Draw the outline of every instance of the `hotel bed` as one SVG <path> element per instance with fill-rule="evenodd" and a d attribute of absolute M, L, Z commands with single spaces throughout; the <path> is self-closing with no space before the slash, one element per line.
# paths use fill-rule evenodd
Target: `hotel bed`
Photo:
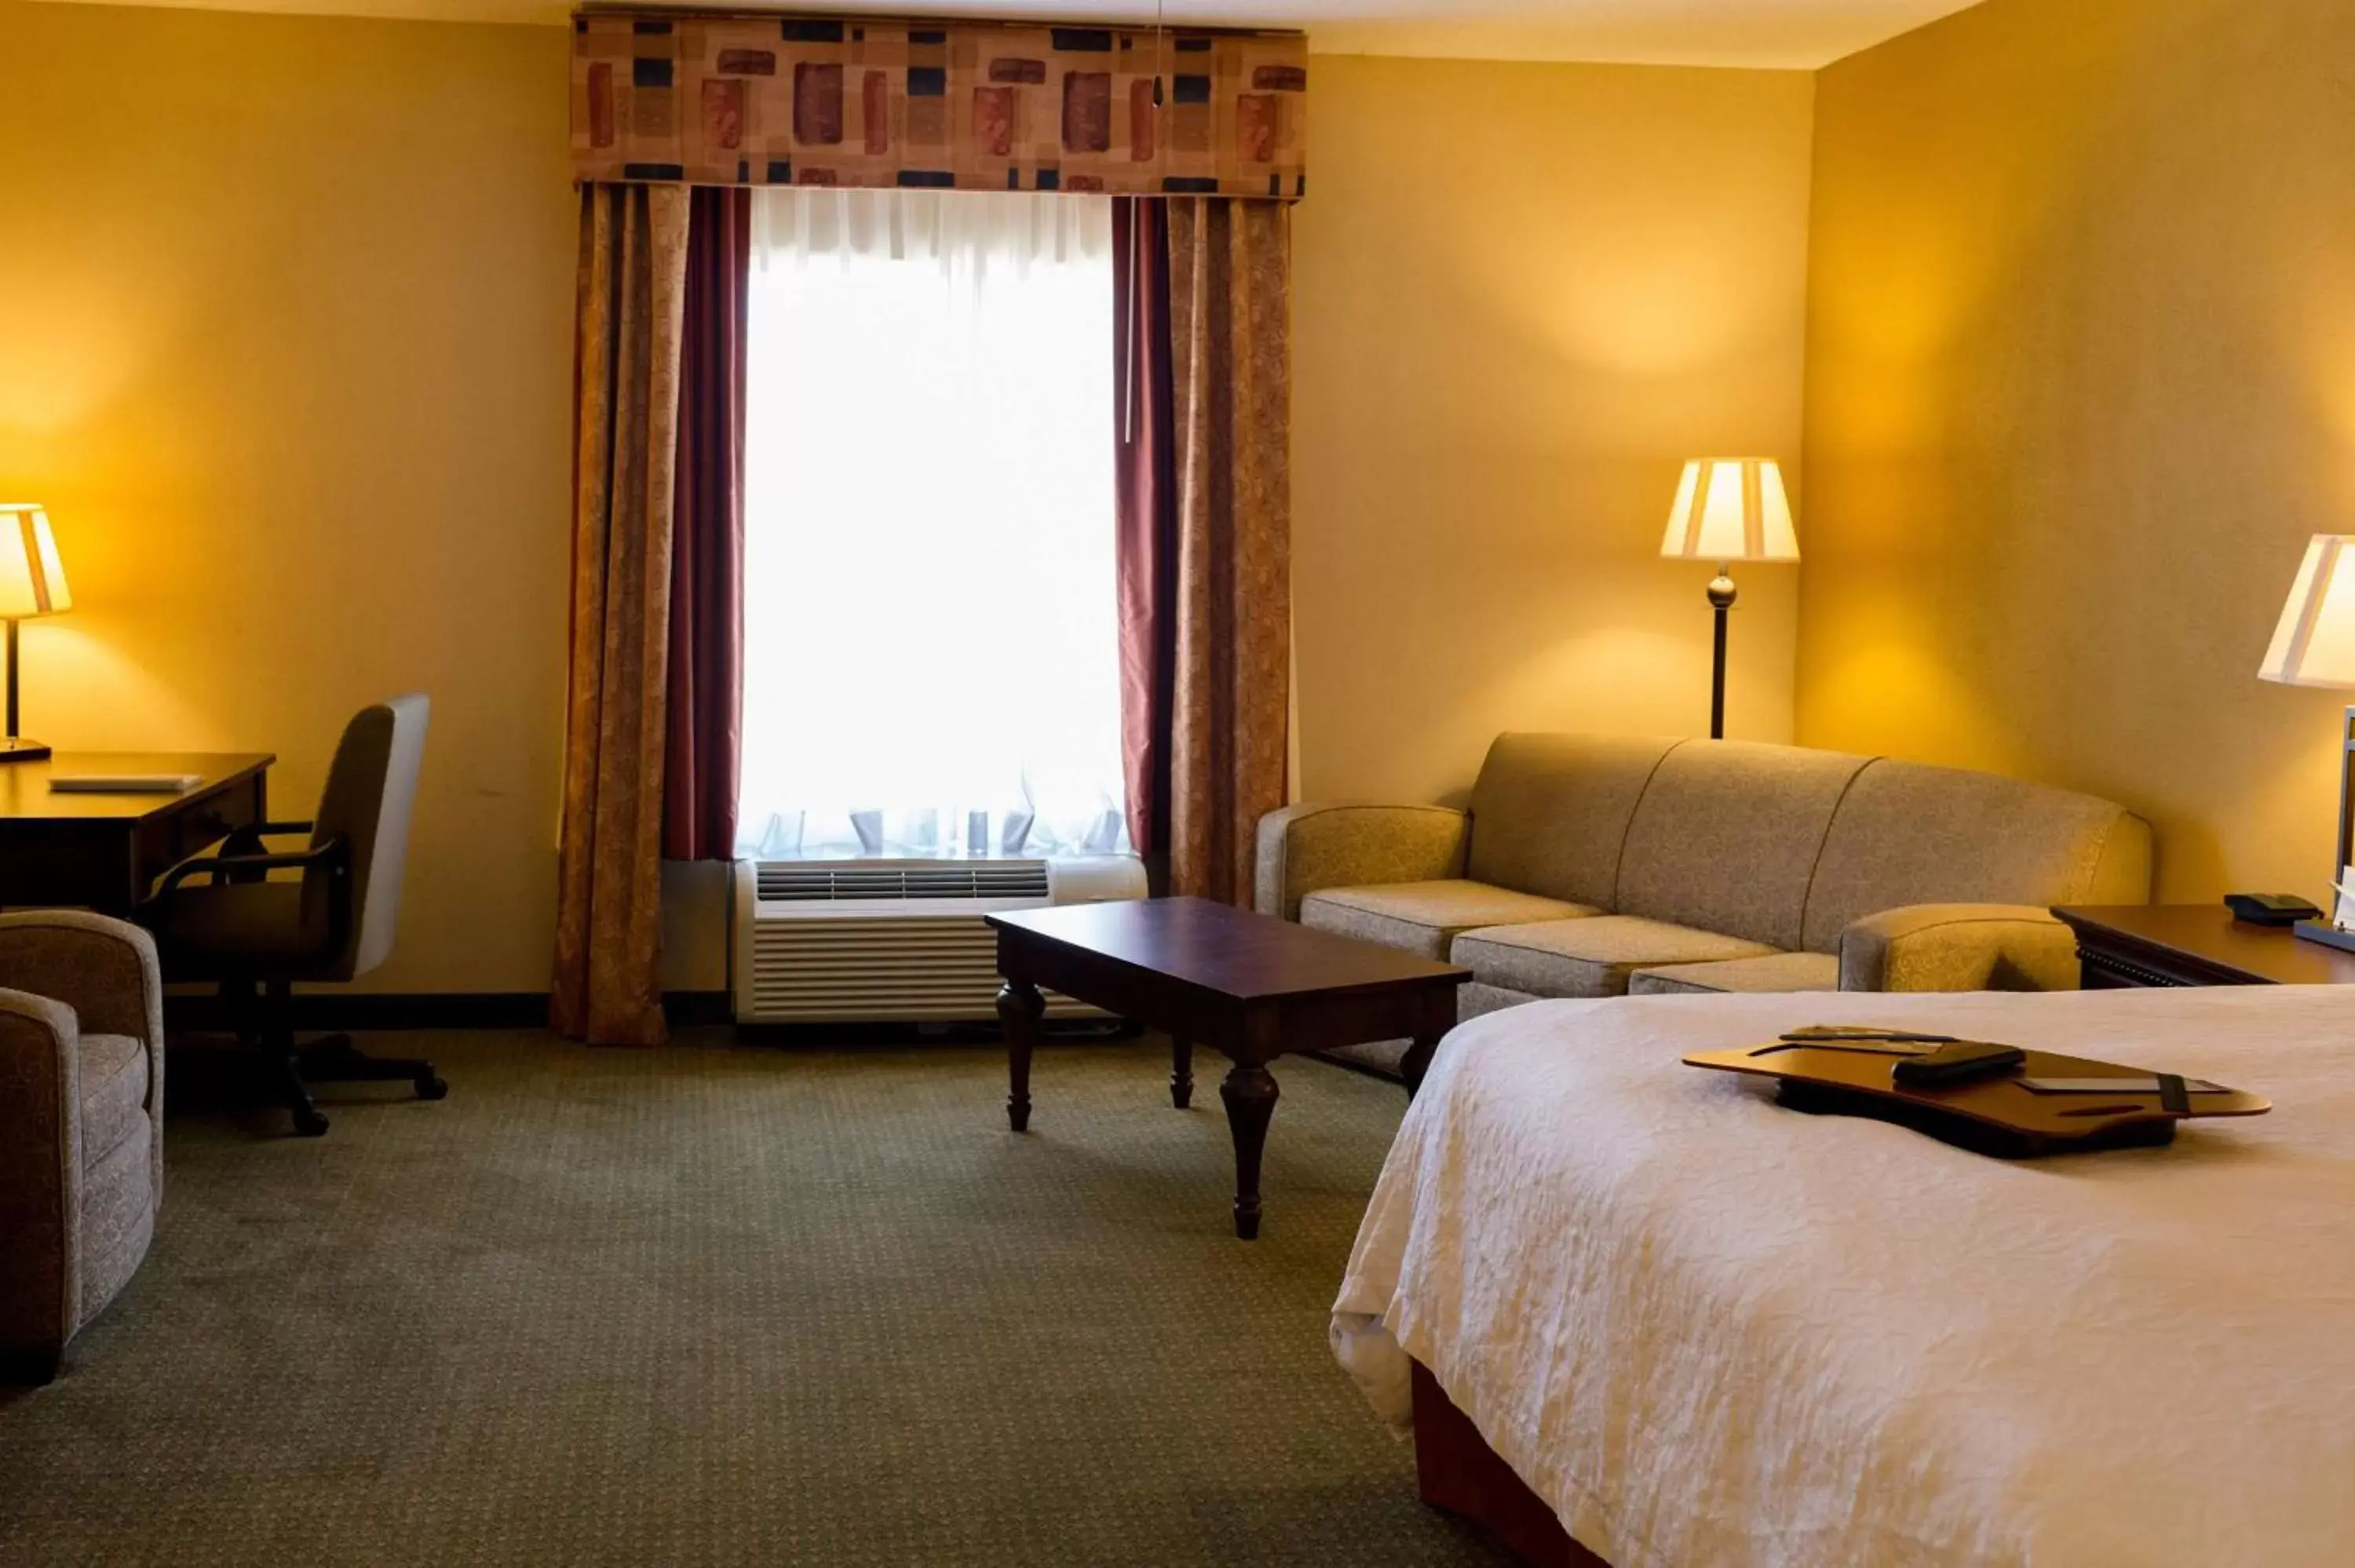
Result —
<path fill-rule="evenodd" d="M 1365 1218 L 1332 1320 L 1335 1351 L 1385 1420 L 1411 1426 L 1414 1368 L 1427 1369 L 1423 1413 L 1469 1425 L 1580 1545 L 1617 1568 L 1873 1565 L 2343 1564 L 2355 1560 L 2355 989 L 2249 988 L 2049 994 L 1664 997 L 1536 1004 L 1477 1019 L 1451 1035 L 1403 1124 Z M 1680 1065 L 1685 1052 L 1747 1044 L 1814 1022 L 1908 1025 L 2203 1075 L 2275 1099 L 2270 1117 L 2189 1125 L 2172 1146 L 2009 1165 L 1878 1121 L 1804 1116 L 1774 1106 L 1770 1085 Z"/>

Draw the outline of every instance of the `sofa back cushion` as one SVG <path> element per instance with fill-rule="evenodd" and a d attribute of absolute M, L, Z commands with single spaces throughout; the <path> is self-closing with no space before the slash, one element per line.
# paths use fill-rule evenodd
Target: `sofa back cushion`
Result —
<path fill-rule="evenodd" d="M 1619 876 L 1620 858 L 1631 820 L 1657 766 L 1677 743 L 1673 740 L 1544 734 L 1508 734 L 1493 745 L 1474 790 L 1468 875 L 1475 881 L 1578 904 L 1611 908 Z"/>
<path fill-rule="evenodd" d="M 1688 926 L 1792 950 L 1801 944 L 1811 878 L 1841 797 L 1869 759 L 1844 754 L 1751 743 L 1695 741 L 1679 744 L 1662 760 L 1629 825 L 1613 909 L 1616 912 Z"/>
<path fill-rule="evenodd" d="M 1882 759 L 1859 773 L 1832 821 L 1807 902 L 1804 946 L 1817 952 L 1837 951 L 1842 932 L 1856 920 L 1891 909 L 1927 904 L 1985 903 L 2015 905 L 2140 904 L 2151 896 L 2152 854 L 2149 824 L 2113 803 L 2073 792 L 1992 775 Z"/>

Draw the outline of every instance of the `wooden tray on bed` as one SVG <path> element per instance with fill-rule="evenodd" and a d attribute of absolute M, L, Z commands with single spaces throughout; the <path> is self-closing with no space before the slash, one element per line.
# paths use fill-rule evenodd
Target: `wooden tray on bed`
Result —
<path fill-rule="evenodd" d="M 2189 1111 L 2170 1110 L 2150 1091 L 2103 1095 L 2036 1093 L 2018 1078 L 2151 1080 L 2155 1071 L 2034 1050 L 2016 1074 L 1941 1089 L 1914 1089 L 1892 1084 L 1892 1063 L 1933 1047 L 1859 1039 L 1847 1043 L 1780 1041 L 1742 1049 L 1692 1054 L 1683 1059 L 1688 1065 L 1770 1078 L 1778 1082 L 1778 1104 L 1810 1114 L 1859 1115 L 1907 1126 L 1959 1147 L 1998 1158 L 2017 1159 L 2169 1143 L 2182 1119 L 2263 1115 L 2273 1107 L 2266 1099 L 2237 1090 L 2191 1095 Z"/>

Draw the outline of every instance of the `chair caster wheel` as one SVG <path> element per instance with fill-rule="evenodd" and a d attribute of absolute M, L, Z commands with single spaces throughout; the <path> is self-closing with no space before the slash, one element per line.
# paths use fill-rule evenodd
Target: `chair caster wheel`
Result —
<path fill-rule="evenodd" d="M 296 1136 L 305 1138 L 318 1138 L 325 1135 L 331 1126 L 329 1119 L 322 1114 L 314 1111 L 307 1114 L 298 1112 L 294 1115 L 293 1130 Z"/>
<path fill-rule="evenodd" d="M 448 1083 L 438 1075 L 426 1075 L 416 1080 L 415 1090 L 418 1099 L 428 1101 L 439 1101 L 446 1098 L 451 1091 Z"/>

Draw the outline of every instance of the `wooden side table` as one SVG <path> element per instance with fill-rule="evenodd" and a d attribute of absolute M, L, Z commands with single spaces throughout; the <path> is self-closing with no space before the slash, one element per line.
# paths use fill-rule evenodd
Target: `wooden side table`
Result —
<path fill-rule="evenodd" d="M 2056 908 L 2051 912 L 2076 932 L 2083 985 L 2087 990 L 2276 984 L 2297 985 L 2355 984 L 2355 955 L 2298 938 L 2289 928 L 2261 927 L 2240 921 L 2222 905 Z"/>

